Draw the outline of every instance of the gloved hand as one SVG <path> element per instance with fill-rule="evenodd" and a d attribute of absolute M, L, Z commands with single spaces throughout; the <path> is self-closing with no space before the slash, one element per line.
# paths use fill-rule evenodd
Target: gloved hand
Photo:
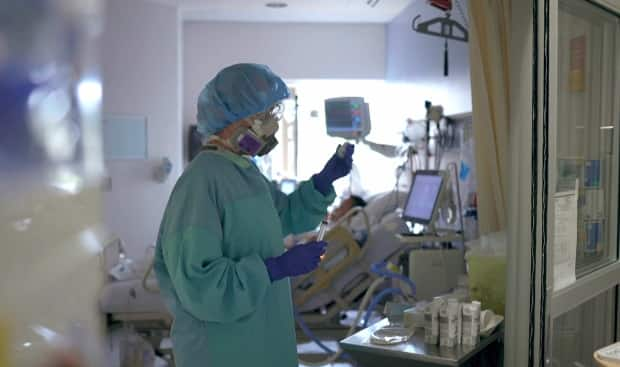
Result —
<path fill-rule="evenodd" d="M 347 144 L 343 157 L 340 157 L 337 152 L 330 158 L 320 173 L 314 175 L 312 178 L 315 188 L 324 195 L 328 195 L 330 187 L 334 181 L 349 174 L 352 168 L 353 161 L 354 145 L 350 144 Z"/>
<path fill-rule="evenodd" d="M 316 241 L 294 246 L 283 254 L 276 257 L 266 259 L 265 262 L 269 276 L 272 282 L 288 277 L 292 277 L 308 273 L 312 271 L 318 267 L 320 261 L 320 257 L 325 253 L 326 249 L 327 243 L 323 241 Z"/>

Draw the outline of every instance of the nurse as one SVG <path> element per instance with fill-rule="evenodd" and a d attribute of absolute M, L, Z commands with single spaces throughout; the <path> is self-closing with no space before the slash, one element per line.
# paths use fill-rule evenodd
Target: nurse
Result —
<path fill-rule="evenodd" d="M 322 170 L 300 185 L 296 191 L 287 196 L 271 185 L 252 162 L 251 157 L 266 154 L 278 143 L 275 138 L 281 111 L 280 102 L 288 97 L 288 89 L 284 82 L 266 66 L 254 64 L 236 64 L 223 69 L 205 86 L 198 99 L 198 129 L 207 141 L 203 150 L 190 164 L 177 182 L 168 202 L 159 230 L 156 250 L 155 269 L 162 293 L 173 316 L 172 338 L 176 365 L 182 367 L 209 366 L 297 367 L 296 341 L 289 278 L 310 272 L 317 267 L 326 246 L 326 242 L 312 242 L 284 250 L 283 237 L 289 234 L 303 233 L 317 227 L 335 196 L 332 183 L 350 172 L 352 165 L 353 145 L 331 158 Z"/>

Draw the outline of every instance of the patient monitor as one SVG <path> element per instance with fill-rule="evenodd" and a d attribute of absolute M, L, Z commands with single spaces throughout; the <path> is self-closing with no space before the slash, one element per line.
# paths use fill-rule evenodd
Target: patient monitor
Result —
<path fill-rule="evenodd" d="M 326 129 L 329 136 L 358 140 L 367 136 L 370 132 L 370 122 L 369 107 L 362 97 L 341 97 L 337 98 L 325 99 L 325 106 Z"/>

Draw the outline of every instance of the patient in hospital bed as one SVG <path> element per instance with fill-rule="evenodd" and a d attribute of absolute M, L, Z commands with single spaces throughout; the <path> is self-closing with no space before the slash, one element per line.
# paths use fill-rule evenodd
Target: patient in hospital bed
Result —
<path fill-rule="evenodd" d="M 347 308 L 360 296 L 373 280 L 370 274 L 370 266 L 375 263 L 385 261 L 398 254 L 402 246 L 396 235 L 407 228 L 397 212 L 406 199 L 407 194 L 398 190 L 374 195 L 365 200 L 354 196 L 347 197 L 329 215 L 330 227 L 325 238 L 329 244 L 326 257 L 316 271 L 306 276 L 293 279 L 292 283 L 294 303 L 299 312 L 308 312 L 306 322 L 322 322 L 338 314 L 338 312 Z M 352 215 L 346 215 L 356 208 L 361 206 L 362 210 Z M 322 307 L 327 308 L 319 315 L 312 311 Z M 288 239 L 294 243 L 304 242 L 304 238 Z M 308 240 L 317 233 L 307 234 L 305 240 Z"/>
<path fill-rule="evenodd" d="M 347 213 L 355 207 L 364 208 L 367 206 L 367 202 L 359 196 L 355 195 L 352 195 L 341 201 L 340 205 L 333 209 L 328 216 L 329 222 L 333 224 L 344 218 Z M 357 243 L 362 247 L 368 235 L 363 221 L 360 221 L 359 213 L 353 216 L 346 224 L 348 227 Z"/>
<path fill-rule="evenodd" d="M 342 200 L 340 204 L 329 213 L 328 218 L 331 225 L 332 226 L 343 218 L 353 209 L 357 207 L 362 208 L 368 218 L 371 231 L 381 225 L 386 225 L 390 228 L 395 230 L 395 225 L 399 226 L 401 222 L 398 211 L 405 202 L 407 193 L 395 190 L 372 195 L 366 200 L 359 196 L 352 194 Z M 342 223 L 351 233 L 356 241 L 360 246 L 364 245 L 368 236 L 368 232 L 363 214 L 357 213 Z M 285 247 L 289 248 L 297 243 L 303 243 L 316 238 L 316 231 L 294 236 L 288 236 L 285 240 Z"/>
<path fill-rule="evenodd" d="M 398 191 L 391 191 L 370 196 L 367 201 L 359 201 L 355 196 L 351 196 L 348 200 L 343 201 L 340 207 L 335 209 L 330 217 L 331 222 L 335 222 L 355 206 L 362 207 L 368 218 L 371 231 L 375 230 L 381 226 L 386 227 L 386 229 L 395 231 L 403 225 L 399 215 L 399 210 L 405 202 L 406 197 L 406 193 Z M 347 227 L 351 232 L 358 243 L 364 244 L 368 236 L 365 220 L 362 215 L 356 213 L 347 223 Z"/>

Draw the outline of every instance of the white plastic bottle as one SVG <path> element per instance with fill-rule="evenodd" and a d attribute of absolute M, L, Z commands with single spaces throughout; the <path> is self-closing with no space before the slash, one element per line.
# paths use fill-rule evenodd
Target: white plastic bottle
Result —
<path fill-rule="evenodd" d="M 462 339 L 462 345 L 477 345 L 479 341 L 480 325 L 481 303 L 477 301 L 472 301 L 474 302 L 463 305 L 463 323 L 462 330 L 463 334 Z"/>
<path fill-rule="evenodd" d="M 439 341 L 439 311 L 443 302 L 440 298 L 435 298 L 427 307 L 425 313 L 425 343 L 432 345 L 437 345 Z"/>
<path fill-rule="evenodd" d="M 439 314 L 440 324 L 440 346 L 453 347 L 457 345 L 458 335 L 458 324 L 460 307 L 460 303 L 455 299 L 449 299 L 448 302 L 443 304 Z"/>
<path fill-rule="evenodd" d="M 462 317 L 461 319 L 462 312 L 461 310 L 462 306 L 460 302 L 456 299 L 449 299 L 448 302 L 449 322 L 450 342 L 451 346 L 455 346 L 460 344 L 461 336 L 461 329 Z"/>

